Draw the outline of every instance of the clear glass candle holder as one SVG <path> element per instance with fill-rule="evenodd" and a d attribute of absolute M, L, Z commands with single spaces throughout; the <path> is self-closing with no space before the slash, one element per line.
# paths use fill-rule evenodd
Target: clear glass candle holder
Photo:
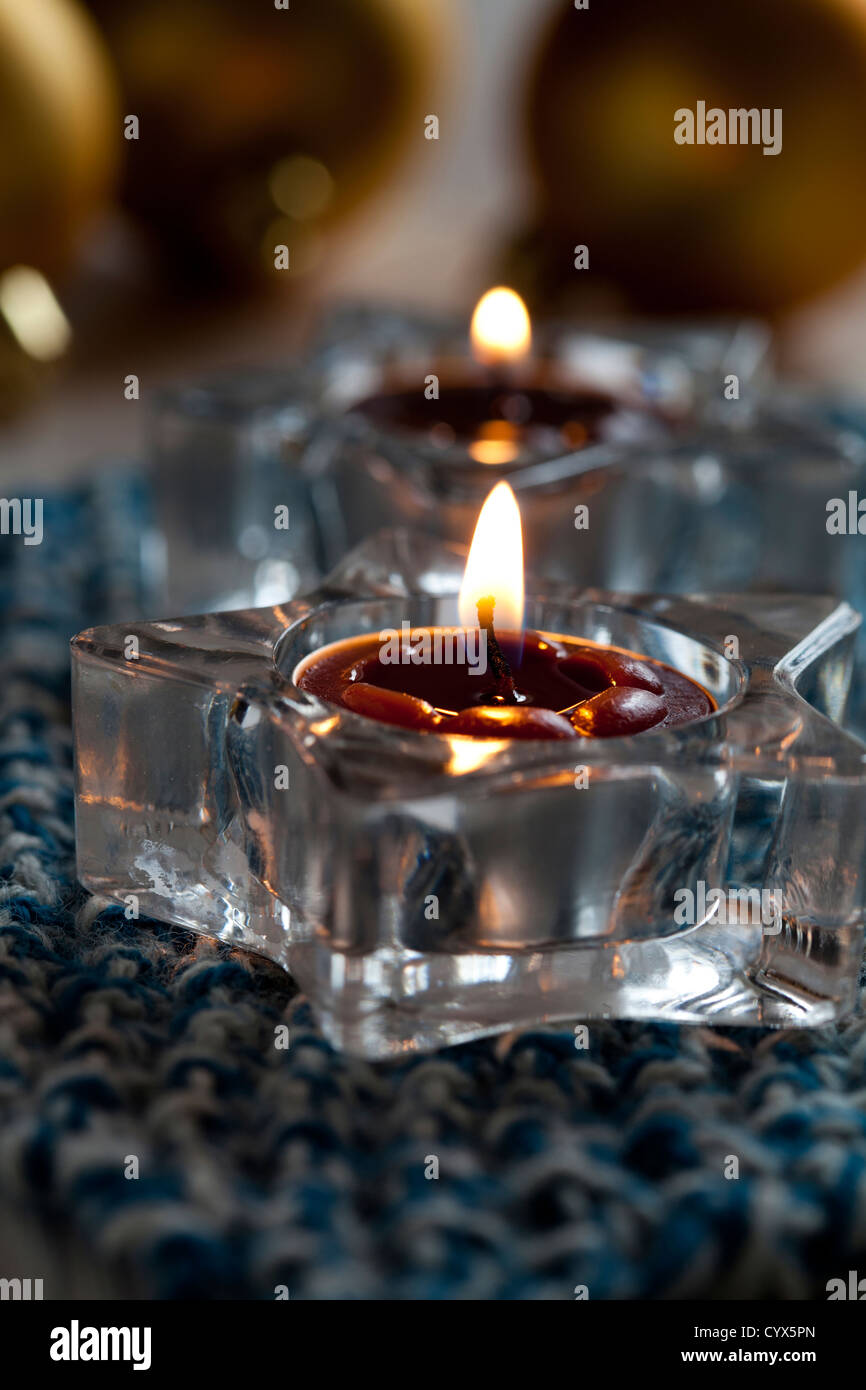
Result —
<path fill-rule="evenodd" d="M 580 330 L 566 324 L 546 324 L 533 334 L 532 357 L 500 369 L 481 366 L 471 357 L 466 323 L 377 310 L 348 309 L 331 316 L 312 354 L 320 417 L 304 460 L 328 561 L 332 564 L 379 528 L 406 526 L 461 543 L 467 542 L 483 500 L 496 482 L 505 477 L 520 497 L 528 562 L 539 574 L 635 586 L 644 582 L 635 545 L 640 530 L 662 542 L 668 502 L 641 481 L 647 458 L 666 453 L 716 417 L 730 425 L 750 419 L 753 395 L 767 365 L 768 335 L 761 326 L 745 323 L 696 328 L 666 328 L 628 323 L 618 330 Z M 520 405 L 521 388 L 538 387 L 574 401 L 577 418 L 581 394 L 595 394 L 611 407 L 580 447 L 569 447 L 566 432 L 537 430 L 502 459 L 484 450 L 484 441 L 462 433 L 450 439 L 446 422 L 460 388 L 480 389 L 494 381 Z M 416 398 L 415 427 L 408 430 L 369 416 L 370 404 L 399 396 Z M 724 403 L 725 382 L 735 371 L 743 397 Z M 630 492 L 624 497 L 619 471 L 629 465 Z M 591 507 L 588 519 L 578 509 Z"/>
<path fill-rule="evenodd" d="M 315 418 L 314 392 L 302 372 L 253 371 L 226 372 L 208 381 L 160 392 L 150 419 L 149 460 L 159 544 L 153 584 L 168 611 L 195 612 L 205 607 L 229 608 L 267 603 L 310 587 L 322 573 L 319 537 L 311 500 L 300 462 Z"/>
<path fill-rule="evenodd" d="M 462 559 L 451 547 L 399 532 L 379 537 L 351 556 L 320 590 L 281 606 L 85 631 L 73 643 L 78 871 L 85 887 L 144 912 L 264 953 L 294 974 L 334 1044 L 371 1058 L 404 1055 L 519 1026 L 598 1017 L 780 1026 L 827 1023 L 853 1006 L 863 942 L 866 847 L 866 766 L 863 745 L 840 729 L 859 618 L 847 605 L 809 596 L 675 597 L 577 593 L 563 585 L 530 591 L 526 623 L 542 630 L 624 647 L 676 666 L 714 694 L 717 712 L 679 727 L 608 739 L 515 742 L 404 731 L 319 700 L 292 683 L 296 665 L 309 652 L 344 637 L 412 624 L 453 624 Z"/>
<path fill-rule="evenodd" d="M 166 611 L 185 612 L 259 605 L 305 590 L 361 540 L 387 525 L 410 525 L 465 543 L 486 494 L 499 477 L 508 477 L 522 499 L 529 559 L 539 573 L 584 578 L 615 587 L 653 585 L 652 564 L 639 564 L 641 530 L 663 541 L 669 503 L 635 473 L 626 496 L 613 469 L 627 459 L 639 460 L 682 439 L 718 412 L 725 378 L 735 370 L 748 401 L 726 404 L 721 419 L 746 421 L 767 358 L 767 331 L 748 323 L 689 329 L 630 324 L 619 330 L 582 331 L 563 324 L 538 325 L 530 366 L 516 366 L 511 378 L 518 387 L 525 372 L 564 391 L 594 390 L 620 403 L 605 438 L 569 453 L 555 430 L 524 448 L 507 464 L 478 463 L 460 443 L 450 448 L 373 429 L 355 410 L 361 400 L 401 385 L 423 397 L 424 381 L 437 370 L 452 380 L 481 383 L 490 376 L 471 359 L 466 320 L 442 320 L 378 307 L 340 310 L 328 316 L 302 367 L 224 372 L 208 380 L 160 392 L 150 419 L 149 458 L 157 526 L 151 555 L 154 584 Z M 594 502 L 589 530 L 575 531 L 575 507 Z"/>

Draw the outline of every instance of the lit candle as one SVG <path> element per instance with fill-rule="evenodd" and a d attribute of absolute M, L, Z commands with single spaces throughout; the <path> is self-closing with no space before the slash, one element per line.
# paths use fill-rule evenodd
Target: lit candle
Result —
<path fill-rule="evenodd" d="M 708 715 L 716 708 L 712 697 L 698 684 L 669 666 L 639 654 L 559 634 L 525 631 L 521 525 L 518 504 L 507 482 L 496 484 L 481 510 L 467 562 L 458 605 L 460 624 L 452 628 L 413 628 L 352 637 L 313 652 L 300 663 L 293 677 L 299 687 L 358 714 L 420 732 L 487 738 L 556 739 L 621 736 L 682 723 Z"/>
<path fill-rule="evenodd" d="M 483 295 L 472 316 L 469 337 L 472 357 L 429 364 L 439 393 L 430 396 L 414 381 L 391 379 L 387 388 L 352 407 L 384 429 L 407 435 L 423 435 L 426 440 L 443 449 L 459 445 L 465 448 L 469 461 L 501 468 L 535 458 L 571 452 L 605 440 L 630 438 L 659 424 L 659 414 L 646 402 L 622 390 L 616 393 L 578 379 L 568 365 L 548 356 L 534 355 L 530 316 L 521 298 L 509 288 L 497 287 Z"/>

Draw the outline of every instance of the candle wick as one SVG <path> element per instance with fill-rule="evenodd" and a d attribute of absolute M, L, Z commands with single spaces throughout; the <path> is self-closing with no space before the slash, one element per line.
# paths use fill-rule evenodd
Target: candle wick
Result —
<path fill-rule="evenodd" d="M 479 625 L 486 634 L 488 660 L 496 681 L 496 693 L 508 704 L 518 704 L 512 673 L 509 665 L 502 652 L 495 634 L 493 619 L 495 604 L 495 596 L 488 596 L 477 599 L 477 607 Z"/>

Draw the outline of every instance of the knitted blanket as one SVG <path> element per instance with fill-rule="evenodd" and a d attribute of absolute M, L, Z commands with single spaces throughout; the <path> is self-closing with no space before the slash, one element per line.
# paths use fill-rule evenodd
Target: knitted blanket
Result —
<path fill-rule="evenodd" d="M 207 939 L 151 921 L 127 922 L 121 909 L 88 897 L 75 885 L 67 643 L 78 628 L 143 607 L 138 553 L 145 497 L 134 481 L 123 477 L 45 500 L 44 540 L 38 547 L 4 536 L 0 560 L 0 1277 L 43 1278 L 45 1297 L 420 1299 L 826 1298 L 826 1281 L 866 1267 L 866 1033 L 862 1012 L 839 1027 L 785 1033 L 592 1023 L 588 1050 L 576 1051 L 571 1029 L 517 1033 L 401 1063 L 369 1064 L 336 1054 L 322 1039 L 290 978 L 268 963 Z M 290 1024 L 291 1047 L 274 1048 L 274 1028 Z"/>

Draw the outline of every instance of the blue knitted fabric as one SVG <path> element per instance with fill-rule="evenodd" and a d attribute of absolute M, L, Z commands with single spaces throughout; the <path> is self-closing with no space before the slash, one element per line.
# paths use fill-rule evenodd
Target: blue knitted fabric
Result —
<path fill-rule="evenodd" d="M 46 1297 L 81 1295 L 272 1299 L 280 1285 L 294 1298 L 571 1299 L 585 1285 L 590 1298 L 825 1297 L 826 1280 L 866 1268 L 866 1032 L 861 1014 L 835 1029 L 782 1033 L 593 1023 L 588 1051 L 576 1051 L 571 1030 L 525 1033 L 458 1047 L 423 1060 L 375 1066 L 335 1054 L 317 1032 L 305 1002 L 280 970 L 220 944 L 153 922 L 133 923 L 74 886 L 67 641 L 77 628 L 141 606 L 135 554 L 143 498 L 124 479 L 46 501 L 45 540 L 38 548 L 4 537 L 0 560 L 3 680 L 0 689 L 0 1276 L 43 1277 Z M 274 1027 L 283 1020 L 291 1026 L 291 1048 L 274 1049 Z M 728 1155 L 739 1159 L 739 1179 L 725 1177 Z M 439 1180 L 424 1177 L 432 1154 L 439 1158 Z M 125 1177 L 134 1155 L 140 1176 Z"/>

